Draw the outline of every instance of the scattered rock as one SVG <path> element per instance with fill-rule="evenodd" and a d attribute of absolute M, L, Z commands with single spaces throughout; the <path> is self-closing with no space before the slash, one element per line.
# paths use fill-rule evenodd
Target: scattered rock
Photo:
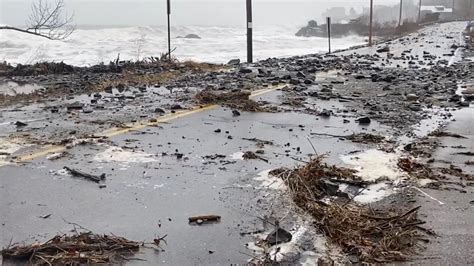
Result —
<path fill-rule="evenodd" d="M 268 244 L 272 246 L 284 243 L 287 243 L 291 241 L 292 239 L 292 234 L 289 232 L 281 228 L 278 228 L 278 229 L 272 232 L 267 236 L 266 241 Z"/>
<path fill-rule="evenodd" d="M 364 125 L 369 124 L 371 123 L 371 119 L 368 117 L 361 117 L 355 120 L 360 124 Z"/>

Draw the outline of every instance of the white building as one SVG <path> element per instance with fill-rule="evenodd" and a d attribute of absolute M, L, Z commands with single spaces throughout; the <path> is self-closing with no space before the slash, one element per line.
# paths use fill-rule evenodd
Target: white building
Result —
<path fill-rule="evenodd" d="M 445 20 L 452 19 L 453 13 L 453 8 L 448 8 L 444 6 L 438 6 L 421 6 L 421 16 L 423 19 L 426 15 L 431 14 L 429 15 L 439 14 L 439 20 Z"/>

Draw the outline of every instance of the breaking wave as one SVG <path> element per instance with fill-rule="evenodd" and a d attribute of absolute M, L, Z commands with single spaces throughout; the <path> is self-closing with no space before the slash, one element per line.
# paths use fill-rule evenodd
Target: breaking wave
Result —
<path fill-rule="evenodd" d="M 144 27 L 124 27 L 106 28 L 96 27 L 80 28 L 65 41 L 53 41 L 35 36 L 12 31 L 3 31 L 0 46 L 0 60 L 9 62 L 13 64 L 28 64 L 40 61 L 62 61 L 66 63 L 81 66 L 85 66 L 113 60 L 120 54 L 120 59 L 131 60 L 151 56 L 158 56 L 167 50 L 167 35 L 165 26 L 146 26 Z M 176 48 L 175 55 L 181 60 L 192 60 L 216 63 L 224 63 L 233 58 L 246 59 L 246 29 L 242 27 L 198 26 L 181 26 L 172 28 L 172 47 Z M 323 38 L 304 38 L 293 36 L 298 27 L 267 26 L 254 29 L 254 57 L 258 60 L 274 57 L 284 57 L 298 55 L 319 53 L 327 51 L 327 40 Z M 358 36 L 350 36 L 345 38 L 333 40 L 333 49 L 341 49 L 356 45 L 362 44 L 365 38 Z M 175 38 L 189 34 L 198 34 L 202 39 L 195 39 Z"/>

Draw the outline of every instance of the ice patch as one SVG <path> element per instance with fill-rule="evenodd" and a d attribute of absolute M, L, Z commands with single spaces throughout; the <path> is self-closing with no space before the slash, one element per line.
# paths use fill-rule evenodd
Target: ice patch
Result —
<path fill-rule="evenodd" d="M 357 154 L 353 155 L 347 155 L 341 156 L 342 161 L 347 164 L 352 166 L 358 171 L 357 175 L 364 179 L 366 181 L 372 182 L 377 180 L 381 178 L 385 178 L 393 181 L 398 179 L 403 176 L 402 172 L 398 169 L 397 164 L 398 158 L 398 154 L 394 153 L 388 153 L 374 149 Z"/>
<path fill-rule="evenodd" d="M 104 151 L 95 155 L 94 160 L 99 162 L 106 163 L 114 162 L 127 164 L 132 163 L 150 163 L 158 161 L 155 157 L 155 155 L 142 152 L 127 151 L 119 147 L 110 147 Z"/>
<path fill-rule="evenodd" d="M 268 174 L 273 170 L 266 170 L 261 172 L 253 179 L 261 183 L 259 187 L 260 188 L 268 188 L 278 190 L 282 190 L 286 189 L 286 186 L 284 182 L 281 178 L 272 176 Z"/>
<path fill-rule="evenodd" d="M 14 153 L 22 148 L 23 147 L 19 145 L 8 141 L 3 139 L 0 139 L 0 167 L 1 167 L 10 163 L 8 159 L 9 155 Z"/>

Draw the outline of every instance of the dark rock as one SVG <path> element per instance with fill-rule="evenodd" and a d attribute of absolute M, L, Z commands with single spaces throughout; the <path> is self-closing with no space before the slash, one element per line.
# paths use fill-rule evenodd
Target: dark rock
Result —
<path fill-rule="evenodd" d="M 20 127 L 24 127 L 28 125 L 29 124 L 20 121 L 16 121 L 14 124 L 15 126 Z"/>
<path fill-rule="evenodd" d="M 84 106 L 84 104 L 79 102 L 74 102 L 76 103 L 72 103 L 68 105 L 66 106 L 68 107 L 66 107 L 68 111 L 75 110 L 82 110 Z"/>
<path fill-rule="evenodd" d="M 232 110 L 233 117 L 234 116 L 240 116 L 241 115 L 239 111 L 237 110 Z"/>
<path fill-rule="evenodd" d="M 239 65 L 241 61 L 239 60 L 241 59 L 232 59 L 226 64 L 231 65 Z"/>
<path fill-rule="evenodd" d="M 385 46 L 376 50 L 377 53 L 381 53 L 390 52 L 390 48 L 389 46 Z"/>
<path fill-rule="evenodd" d="M 421 105 L 416 103 L 412 104 L 410 104 L 409 107 L 409 109 L 415 112 L 418 112 L 422 110 Z"/>
<path fill-rule="evenodd" d="M 290 82 L 290 84 L 295 85 L 299 85 L 300 84 L 300 80 L 296 79 L 291 79 Z"/>
<path fill-rule="evenodd" d="M 165 112 L 163 109 L 159 108 L 155 108 L 154 112 L 157 113 L 164 114 Z"/>
<path fill-rule="evenodd" d="M 179 36 L 176 38 L 194 39 L 201 39 L 201 37 L 199 35 L 195 34 L 188 34 L 183 37 L 184 36 Z"/>
<path fill-rule="evenodd" d="M 369 124 L 371 123 L 371 119 L 368 117 L 361 117 L 355 120 L 360 124 Z"/>
<path fill-rule="evenodd" d="M 331 110 L 323 109 L 319 114 L 320 116 L 325 117 L 330 117 L 332 115 L 332 111 Z"/>
<path fill-rule="evenodd" d="M 326 180 L 325 180 L 321 182 L 320 187 L 325 191 L 327 195 L 331 196 L 335 196 L 338 194 L 339 186 L 339 185 L 330 181 Z"/>
<path fill-rule="evenodd" d="M 281 228 L 278 228 L 278 229 L 274 231 L 267 236 L 266 241 L 270 246 L 277 245 L 283 243 L 287 243 L 291 241 L 292 239 L 292 234 L 289 232 Z"/>
<path fill-rule="evenodd" d="M 245 68 L 243 67 L 241 68 L 240 68 L 239 72 L 244 74 L 248 74 L 253 72 L 253 70 L 249 68 Z"/>
<path fill-rule="evenodd" d="M 171 110 L 179 110 L 184 109 L 181 105 L 177 104 L 171 106 Z"/>
<path fill-rule="evenodd" d="M 93 109 L 91 108 L 84 108 L 83 111 L 83 113 L 88 114 L 93 112 Z"/>

